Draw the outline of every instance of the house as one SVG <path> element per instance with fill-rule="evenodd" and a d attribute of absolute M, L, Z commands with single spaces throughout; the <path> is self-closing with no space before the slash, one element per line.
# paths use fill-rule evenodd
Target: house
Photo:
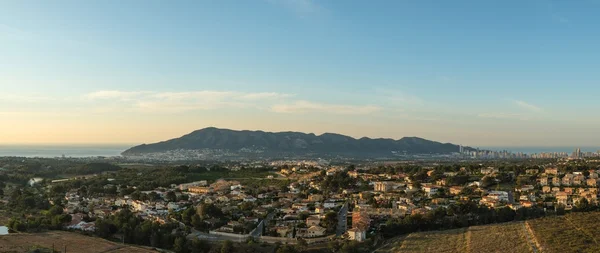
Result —
<path fill-rule="evenodd" d="M 443 179 L 440 179 L 436 181 L 436 185 L 440 186 L 444 186 L 448 183 L 447 182 L 446 178 L 441 178 Z"/>
<path fill-rule="evenodd" d="M 348 175 L 353 178 L 357 178 L 359 174 L 357 171 L 350 171 L 349 170 Z"/>
<path fill-rule="evenodd" d="M 534 190 L 534 186 L 532 185 L 524 185 L 519 188 L 515 188 L 515 191 L 520 192 L 525 192 Z"/>
<path fill-rule="evenodd" d="M 556 176 L 558 177 L 554 177 L 552 180 L 552 185 L 555 186 L 559 186 L 561 185 L 561 181 L 560 177 Z"/>
<path fill-rule="evenodd" d="M 323 203 L 323 207 L 327 209 L 329 209 L 333 208 L 337 206 L 337 203 L 332 201 L 326 201 Z"/>
<path fill-rule="evenodd" d="M 228 197 L 224 195 L 220 196 L 219 196 L 215 199 L 219 202 L 225 202 L 225 203 L 230 201 L 229 197 Z"/>
<path fill-rule="evenodd" d="M 551 187 L 549 186 L 543 186 L 542 188 L 542 192 L 545 193 L 550 193 L 551 191 Z"/>
<path fill-rule="evenodd" d="M 487 167 L 489 168 L 482 168 L 481 170 L 481 174 L 489 174 L 498 173 L 500 169 L 492 167 Z"/>
<path fill-rule="evenodd" d="M 320 219 L 319 217 L 315 215 L 312 215 L 307 218 L 306 219 L 306 225 L 309 227 L 314 226 L 318 226 L 320 223 Z"/>
<path fill-rule="evenodd" d="M 557 200 L 557 203 L 566 206 L 568 205 L 568 194 L 565 192 L 557 192 L 555 196 Z"/>
<path fill-rule="evenodd" d="M 205 186 L 207 185 L 207 181 L 206 180 L 202 180 L 202 181 L 191 182 L 191 183 L 180 184 L 178 187 L 181 191 L 187 190 L 191 187 L 200 186 Z"/>
<path fill-rule="evenodd" d="M 254 202 L 258 200 L 254 197 L 252 196 L 247 196 L 242 200 L 245 202 Z"/>
<path fill-rule="evenodd" d="M 558 175 L 558 168 L 554 167 L 549 167 L 545 169 L 545 173 L 549 175 Z"/>
<path fill-rule="evenodd" d="M 91 232 L 95 231 L 95 222 L 89 222 L 81 221 L 76 224 L 71 225 L 67 226 L 67 229 L 71 229 L 84 231 L 87 232 Z"/>
<path fill-rule="evenodd" d="M 443 175 L 445 176 L 452 177 L 458 175 L 458 172 L 444 172 Z"/>
<path fill-rule="evenodd" d="M 460 193 L 463 189 L 463 187 L 459 186 L 453 186 L 449 188 L 449 193 L 452 195 L 456 195 L 460 194 Z"/>
<path fill-rule="evenodd" d="M 174 210 L 176 211 L 180 209 L 180 207 L 178 203 L 174 202 L 170 202 L 167 204 L 167 208 L 170 210 Z"/>
<path fill-rule="evenodd" d="M 209 187 L 194 186 L 187 188 L 188 192 L 200 194 L 204 194 L 209 193 L 213 191 L 213 189 Z"/>
<path fill-rule="evenodd" d="M 490 196 L 485 196 L 479 201 L 480 205 L 483 205 L 491 207 L 496 207 L 500 205 L 500 201 L 496 198 L 494 198 Z"/>
<path fill-rule="evenodd" d="M 489 191 L 488 193 L 488 197 L 490 197 L 499 201 L 504 202 L 508 202 L 509 200 L 509 196 L 508 192 L 504 191 Z"/>
<path fill-rule="evenodd" d="M 596 187 L 597 185 L 597 179 L 591 178 L 590 178 L 586 180 L 586 185 L 593 187 Z"/>
<path fill-rule="evenodd" d="M 374 187 L 374 191 L 379 192 L 387 192 L 392 190 L 392 186 L 391 182 L 375 182 Z"/>
<path fill-rule="evenodd" d="M 328 169 L 326 172 L 326 175 L 329 176 L 333 176 L 338 170 L 335 168 L 330 168 L 332 169 Z"/>
<path fill-rule="evenodd" d="M 323 195 L 319 194 L 312 194 L 308 196 L 308 200 L 312 202 L 318 202 L 323 201 L 324 198 Z"/>
<path fill-rule="evenodd" d="M 548 181 L 548 177 L 541 177 L 540 180 L 540 185 L 544 186 L 548 185 L 549 179 Z"/>
<path fill-rule="evenodd" d="M 28 185 L 31 186 L 33 186 L 37 184 L 42 182 L 43 180 L 43 178 L 37 177 L 33 177 L 35 178 L 31 178 L 28 182 Z"/>
<path fill-rule="evenodd" d="M 349 229 L 347 233 L 348 233 L 348 239 L 360 242 L 364 242 L 362 241 L 366 240 L 366 230 L 358 228 L 351 228 L 353 229 Z"/>
<path fill-rule="evenodd" d="M 534 175 L 538 173 L 539 173 L 538 169 L 527 169 L 526 172 L 526 174 L 530 175 Z"/>
<path fill-rule="evenodd" d="M 280 226 L 275 228 L 276 233 L 280 236 L 278 237 L 286 237 L 289 232 L 291 231 L 289 227 L 285 226 Z"/>
<path fill-rule="evenodd" d="M 562 185 L 569 186 L 573 185 L 573 183 L 574 175 L 569 173 L 563 176 L 562 181 L 561 180 Z"/>
<path fill-rule="evenodd" d="M 307 237 L 317 237 L 324 236 L 326 231 L 326 229 L 320 226 L 316 225 L 314 226 L 312 226 L 307 229 Z"/>
<path fill-rule="evenodd" d="M 586 191 L 582 192 L 578 195 L 582 198 L 585 198 L 588 202 L 588 203 L 592 204 L 596 204 L 597 202 L 597 194 L 591 191 Z"/>
<path fill-rule="evenodd" d="M 535 204 L 534 202 L 530 201 L 520 201 L 521 206 L 524 207 L 529 208 L 534 206 Z"/>
<path fill-rule="evenodd" d="M 424 186 L 422 187 L 423 191 L 427 194 L 427 196 L 431 197 L 433 195 L 437 193 L 437 192 L 440 187 L 431 185 L 429 186 Z"/>
<path fill-rule="evenodd" d="M 416 208 L 411 211 L 412 216 L 413 215 L 417 215 L 417 214 L 421 215 L 425 215 L 428 211 L 427 209 L 423 208 Z"/>
<path fill-rule="evenodd" d="M 585 176 L 581 175 L 583 174 L 578 174 L 573 177 L 573 184 L 578 186 L 584 184 L 585 182 Z"/>
<path fill-rule="evenodd" d="M 321 206 L 319 206 L 315 208 L 315 213 L 320 214 L 325 214 L 327 211 L 327 209 Z"/>

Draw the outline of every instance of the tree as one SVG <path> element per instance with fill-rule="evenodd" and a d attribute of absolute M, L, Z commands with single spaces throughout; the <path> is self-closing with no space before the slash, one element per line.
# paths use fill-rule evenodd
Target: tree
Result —
<path fill-rule="evenodd" d="M 338 220 L 337 214 L 334 212 L 330 212 L 326 214 L 324 219 L 323 220 L 323 224 L 326 229 L 328 233 L 332 233 L 336 231 Z"/>
<path fill-rule="evenodd" d="M 184 236 L 179 236 L 175 239 L 174 243 L 173 248 L 175 252 L 180 253 L 187 253 L 186 240 Z"/>
<path fill-rule="evenodd" d="M 490 176 L 485 176 L 482 180 L 483 187 L 487 187 L 495 183 L 495 178 Z"/>
<path fill-rule="evenodd" d="M 590 209 L 591 209 L 590 205 L 587 199 L 585 198 L 581 198 L 576 205 L 576 211 L 584 212 L 589 210 Z"/>
<path fill-rule="evenodd" d="M 135 191 L 131 193 L 130 197 L 134 200 L 139 200 L 141 199 L 141 195 L 142 195 L 140 191 L 139 190 L 135 190 Z"/>
<path fill-rule="evenodd" d="M 196 209 L 195 211 L 194 207 L 188 207 L 187 209 L 182 212 L 181 217 L 182 222 L 186 224 L 190 224 L 192 220 L 192 216 L 193 217 L 195 213 L 196 215 Z"/>
<path fill-rule="evenodd" d="M 191 218 L 191 225 L 197 230 L 204 230 L 205 228 L 205 224 L 197 213 L 195 213 Z"/>
<path fill-rule="evenodd" d="M 175 193 L 176 192 L 170 191 L 168 191 L 166 195 L 166 200 L 170 202 L 175 202 L 177 201 L 177 197 Z"/>

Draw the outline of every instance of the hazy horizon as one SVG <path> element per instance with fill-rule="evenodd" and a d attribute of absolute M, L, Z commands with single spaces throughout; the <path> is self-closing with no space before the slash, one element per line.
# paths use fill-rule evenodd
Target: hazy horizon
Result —
<path fill-rule="evenodd" d="M 592 147 L 600 144 L 600 118 L 594 116 L 600 107 L 598 78 L 600 34 L 596 32 L 600 19 L 600 3 L 560 1 L 450 1 L 446 2 L 404 1 L 387 2 L 287 0 L 163 2 L 157 1 L 59 1 L 6 1 L 0 5 L 0 144 L 120 144 L 151 143 L 178 137 L 198 129 L 210 126 L 239 130 L 294 131 L 319 134 L 329 132 L 359 137 L 400 139 L 409 136 L 469 146 L 552 146 Z"/>

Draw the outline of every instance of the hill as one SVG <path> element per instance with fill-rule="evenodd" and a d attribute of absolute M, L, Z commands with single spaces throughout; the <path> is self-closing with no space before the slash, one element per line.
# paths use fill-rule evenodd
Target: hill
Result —
<path fill-rule="evenodd" d="M 133 147 L 123 152 L 123 156 L 133 156 L 146 154 L 167 152 L 177 150 L 222 150 L 244 154 L 260 154 L 266 156 L 313 156 L 320 157 L 330 155 L 352 157 L 391 157 L 401 154 L 450 154 L 459 151 L 459 146 L 454 144 L 437 142 L 415 137 L 407 137 L 397 140 L 380 138 L 374 139 L 365 137 L 358 139 L 339 134 L 329 133 L 319 135 L 296 132 L 239 131 L 209 127 L 191 133 L 178 138 L 151 144 L 145 144 Z"/>

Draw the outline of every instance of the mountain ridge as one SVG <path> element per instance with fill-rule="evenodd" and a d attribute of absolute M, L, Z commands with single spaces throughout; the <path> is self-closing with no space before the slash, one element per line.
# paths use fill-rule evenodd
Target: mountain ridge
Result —
<path fill-rule="evenodd" d="M 123 156 L 131 156 L 179 150 L 195 150 L 210 149 L 227 150 L 235 152 L 248 149 L 259 150 L 263 153 L 272 154 L 296 154 L 300 155 L 311 154 L 331 154 L 347 156 L 377 156 L 397 154 L 451 154 L 459 151 L 459 146 L 451 143 L 443 143 L 429 140 L 419 137 L 404 137 L 397 140 L 389 138 L 371 138 L 367 137 L 357 138 L 336 133 L 324 133 L 320 135 L 315 134 L 289 131 L 279 132 L 267 132 L 259 130 L 234 130 L 210 127 L 193 131 L 180 137 L 155 143 L 138 145 L 123 152 Z M 472 150 L 466 146 L 465 150 Z"/>

